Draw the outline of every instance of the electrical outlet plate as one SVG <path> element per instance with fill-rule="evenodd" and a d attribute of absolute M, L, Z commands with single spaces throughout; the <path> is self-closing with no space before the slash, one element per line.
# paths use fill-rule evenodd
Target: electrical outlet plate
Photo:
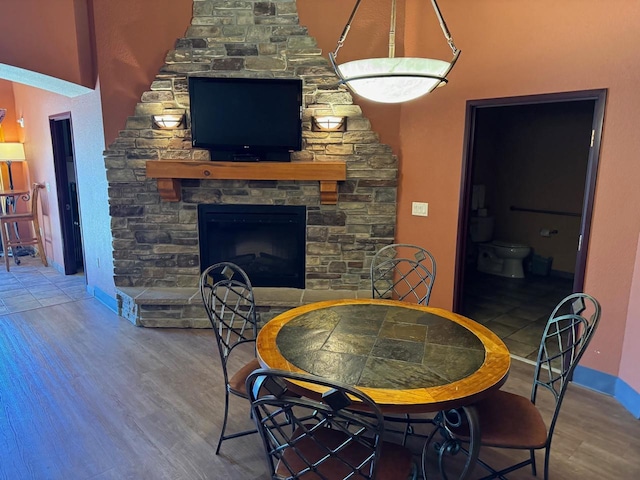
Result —
<path fill-rule="evenodd" d="M 417 216 L 428 216 L 428 203 L 420 202 L 412 202 L 412 215 Z"/>

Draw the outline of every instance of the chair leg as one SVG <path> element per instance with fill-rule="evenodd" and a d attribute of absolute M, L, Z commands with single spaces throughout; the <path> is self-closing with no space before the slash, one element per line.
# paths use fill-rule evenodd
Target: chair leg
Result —
<path fill-rule="evenodd" d="M 549 461 L 550 453 L 550 448 L 548 445 L 545 450 L 544 469 L 544 480 L 548 480 Z"/>
<path fill-rule="evenodd" d="M 11 271 L 10 270 L 9 251 L 10 247 L 9 245 L 9 241 L 6 230 L 6 225 L 4 222 L 0 222 L 0 225 L 3 249 L 4 249 L 4 254 L 5 264 L 7 272 Z"/>
<path fill-rule="evenodd" d="M 216 455 L 219 454 L 222 442 L 228 439 L 238 438 L 239 437 L 253 434 L 258 433 L 257 428 L 242 431 L 228 435 L 225 435 L 227 424 L 228 419 L 229 401 L 229 394 L 228 389 L 225 393 L 225 407 L 223 423 L 218 443 L 216 450 Z"/>
<path fill-rule="evenodd" d="M 33 220 L 33 226 L 38 248 L 38 252 L 41 258 L 42 263 L 47 268 L 48 264 L 40 230 L 39 223 L 37 217 Z"/>
<path fill-rule="evenodd" d="M 531 466 L 532 471 L 532 475 L 535 476 L 537 475 L 536 461 L 535 452 L 534 450 L 530 450 Z M 546 459 L 547 455 L 545 453 L 545 465 L 547 464 Z"/>
<path fill-rule="evenodd" d="M 406 423 L 403 435 L 402 442 L 402 446 L 406 446 L 406 444 L 409 434 L 412 433 L 412 427 L 410 421 L 410 416 L 407 414 L 405 414 Z"/>
<path fill-rule="evenodd" d="M 225 388 L 225 400 L 224 415 L 223 422 L 215 454 L 217 455 L 219 454 L 222 442 L 226 439 L 224 435 L 226 429 L 228 417 L 229 401 L 229 392 Z"/>

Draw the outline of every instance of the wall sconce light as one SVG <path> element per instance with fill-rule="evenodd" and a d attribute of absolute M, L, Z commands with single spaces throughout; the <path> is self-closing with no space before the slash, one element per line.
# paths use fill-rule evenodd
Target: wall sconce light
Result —
<path fill-rule="evenodd" d="M 347 128 L 347 116 L 312 116 L 311 130 L 315 132 L 345 132 Z"/>
<path fill-rule="evenodd" d="M 24 128 L 25 126 L 25 121 L 23 117 L 24 116 L 19 116 L 21 117 L 17 119 L 17 123 L 19 124 L 21 128 Z"/>
<path fill-rule="evenodd" d="M 160 115 L 153 115 L 153 122 L 156 127 L 162 129 L 174 129 L 178 127 L 183 121 L 184 114 L 162 114 Z"/>

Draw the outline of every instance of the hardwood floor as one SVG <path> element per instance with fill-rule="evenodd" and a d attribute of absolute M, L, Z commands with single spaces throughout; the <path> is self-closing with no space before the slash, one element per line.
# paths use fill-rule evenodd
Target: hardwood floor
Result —
<path fill-rule="evenodd" d="M 134 327 L 91 297 L 0 316 L 0 479 L 71 479 L 75 480 L 140 479 L 227 479 L 238 480 L 267 479 L 265 462 L 258 436 L 252 436 L 225 441 L 220 456 L 214 454 L 220 427 L 223 398 L 222 381 L 212 332 L 207 330 L 151 329 Z M 551 478 L 588 480 L 640 478 L 640 423 L 613 399 L 573 385 L 569 389 L 552 448 Z M 515 361 L 506 389 L 528 395 L 532 372 L 531 365 Z M 230 429 L 250 427 L 247 403 L 240 399 L 232 399 Z M 513 480 L 534 478 L 526 469 L 508 476 Z M 516 453 L 484 456 L 499 461 L 516 459 Z"/>

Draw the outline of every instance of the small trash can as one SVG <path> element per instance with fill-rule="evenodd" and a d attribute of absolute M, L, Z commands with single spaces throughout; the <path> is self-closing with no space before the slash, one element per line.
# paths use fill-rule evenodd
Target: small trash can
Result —
<path fill-rule="evenodd" d="M 533 275 L 548 276 L 550 273 L 553 260 L 553 257 L 545 257 L 535 254 L 531 258 L 531 268 L 530 270 Z"/>

